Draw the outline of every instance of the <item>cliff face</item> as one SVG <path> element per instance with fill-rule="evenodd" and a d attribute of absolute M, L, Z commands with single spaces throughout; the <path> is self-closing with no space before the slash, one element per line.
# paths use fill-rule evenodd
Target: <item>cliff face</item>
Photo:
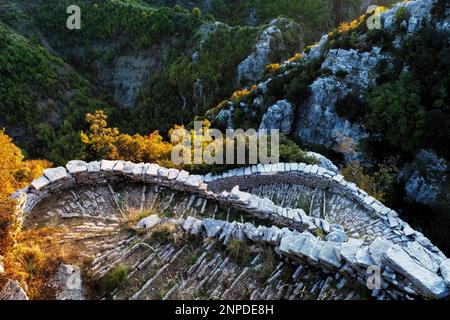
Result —
<path fill-rule="evenodd" d="M 335 49 L 330 50 L 321 66 L 321 70 L 328 70 L 332 75 L 318 78 L 310 85 L 311 93 L 309 99 L 300 105 L 295 135 L 309 144 L 322 145 L 344 155 L 346 160 L 362 159 L 362 155 L 358 149 L 359 142 L 368 136 L 361 124 L 353 124 L 337 115 L 335 109 L 336 102 L 349 94 L 362 95 L 365 90 L 375 83 L 376 73 L 376 68 L 380 62 L 386 58 L 381 52 L 381 48 L 374 48 L 369 52 L 359 52 L 355 50 Z"/>

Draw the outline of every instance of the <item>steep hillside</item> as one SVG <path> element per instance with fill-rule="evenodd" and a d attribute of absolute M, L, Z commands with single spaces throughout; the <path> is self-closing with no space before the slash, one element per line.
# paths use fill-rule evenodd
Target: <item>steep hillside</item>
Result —
<path fill-rule="evenodd" d="M 394 9 L 380 13 L 383 26 L 380 30 L 368 30 L 366 23 L 367 15 L 351 23 L 345 24 L 323 37 L 317 45 L 309 48 L 295 59 L 278 66 L 256 88 L 239 99 L 225 101 L 205 115 L 220 127 L 277 128 L 306 145 L 327 152 L 332 157 L 345 163 L 356 160 L 362 162 L 364 166 L 374 172 L 387 162 L 395 163 L 401 170 L 395 187 L 395 178 L 387 189 L 387 198 L 410 213 L 410 219 L 419 219 L 429 227 L 437 241 L 443 236 L 450 220 L 448 170 L 450 132 L 448 124 L 450 119 L 449 80 L 450 57 L 449 32 L 449 2 L 428 0 L 399 3 Z M 418 202 L 434 209 L 416 209 L 398 200 L 404 196 L 407 202 Z M 386 187 L 386 181 L 380 183 Z"/>
<path fill-rule="evenodd" d="M 373 4 L 387 6 L 391 5 L 398 1 L 392 0 L 306 0 L 296 1 L 284 0 L 278 1 L 260 0 L 169 0 L 145 0 L 146 2 L 154 5 L 167 6 L 179 5 L 191 9 L 195 7 L 201 8 L 202 12 L 211 14 L 217 19 L 232 25 L 245 25 L 256 26 L 266 23 L 280 16 L 287 16 L 303 26 L 306 31 L 306 38 L 307 42 L 315 41 L 317 37 L 326 32 L 333 27 L 344 21 L 360 15 L 366 12 L 368 6 Z"/>
<path fill-rule="evenodd" d="M 103 95 L 60 58 L 52 54 L 42 46 L 31 41 L 6 26 L 0 20 L 0 72 L 1 76 L 0 89 L 0 127 L 6 127 L 8 132 L 18 143 L 34 157 L 45 158 L 57 163 L 61 163 L 79 155 L 80 147 L 79 130 L 84 124 L 84 119 L 86 112 L 91 112 L 98 108 L 109 108 L 101 100 Z"/>

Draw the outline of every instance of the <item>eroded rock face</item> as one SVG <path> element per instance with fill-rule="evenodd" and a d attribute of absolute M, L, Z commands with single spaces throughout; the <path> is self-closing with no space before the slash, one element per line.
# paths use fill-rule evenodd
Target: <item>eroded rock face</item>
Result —
<path fill-rule="evenodd" d="M 449 167 L 446 160 L 437 156 L 434 152 L 426 150 L 420 150 L 412 163 L 405 165 L 399 175 L 399 180 L 405 183 L 404 188 L 407 200 L 424 204 L 433 207 L 450 208 L 450 198 Z"/>
<path fill-rule="evenodd" d="M 262 121 L 260 125 L 260 129 L 268 129 L 266 130 L 274 129 L 278 129 L 281 133 L 285 134 L 289 134 L 291 130 L 294 119 L 294 110 L 292 104 L 285 100 L 281 100 L 269 108 L 264 115 Z"/>
<path fill-rule="evenodd" d="M 391 10 L 386 11 L 381 14 L 382 19 L 384 22 L 384 28 L 387 30 L 392 30 L 395 25 L 396 14 L 400 8 L 406 8 L 410 16 L 406 24 L 407 26 L 407 34 L 412 34 L 418 30 L 421 26 L 422 22 L 431 18 L 431 11 L 434 4 L 437 0 L 421 0 L 419 1 L 408 1 L 399 3 Z"/>
<path fill-rule="evenodd" d="M 101 82 L 112 89 L 114 93 L 114 99 L 120 106 L 128 108 L 135 106 L 135 100 L 138 92 L 145 84 L 149 76 L 153 69 L 157 68 L 160 62 L 158 62 L 151 50 L 147 50 L 133 54 L 120 56 L 112 62 L 112 66 L 106 65 L 104 61 L 98 60 L 95 64 Z"/>
<path fill-rule="evenodd" d="M 285 52 L 288 39 L 285 39 L 285 30 L 292 34 L 296 34 L 299 38 L 299 42 L 301 42 L 303 36 L 303 32 L 300 26 L 291 20 L 284 18 L 279 18 L 272 21 L 260 34 L 255 45 L 254 51 L 243 61 L 238 65 L 238 84 L 242 81 L 253 83 L 260 80 L 267 64 L 274 62 L 270 56 Z M 302 43 L 297 43 L 298 47 L 302 47 Z"/>
<path fill-rule="evenodd" d="M 18 281 L 14 280 L 8 280 L 8 281 L 4 287 L 0 292 L 0 300 L 30 300 L 25 292 L 21 287 Z"/>
<path fill-rule="evenodd" d="M 311 95 L 301 108 L 299 120 L 296 126 L 296 135 L 307 143 L 313 145 L 322 145 L 344 155 L 347 160 L 361 159 L 362 155 L 357 151 L 360 140 L 368 136 L 361 124 L 353 124 L 337 115 L 334 109 L 336 102 L 351 93 L 363 92 L 369 85 L 373 84 L 376 78 L 375 70 L 379 62 L 385 58 L 381 53 L 379 48 L 373 48 L 372 52 L 360 52 L 352 49 L 348 50 L 341 49 L 331 50 L 322 65 L 322 69 L 328 69 L 332 75 L 318 78 L 311 84 Z"/>

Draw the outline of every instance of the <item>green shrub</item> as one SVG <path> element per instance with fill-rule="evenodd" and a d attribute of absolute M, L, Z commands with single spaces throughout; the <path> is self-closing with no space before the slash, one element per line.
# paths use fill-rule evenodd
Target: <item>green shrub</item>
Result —
<path fill-rule="evenodd" d="M 119 288 L 125 285 L 127 277 L 130 272 L 130 267 L 122 265 L 117 266 L 112 268 L 108 273 L 98 280 L 97 289 L 103 294 L 107 294 L 111 293 L 114 289 Z"/>
<path fill-rule="evenodd" d="M 348 119 L 352 123 L 354 123 L 362 121 L 366 112 L 366 107 L 362 101 L 357 97 L 353 94 L 349 94 L 344 97 L 336 102 L 335 107 L 336 112 L 340 117 Z"/>
<path fill-rule="evenodd" d="M 240 240 L 235 238 L 231 240 L 230 241 L 226 248 L 226 250 L 232 261 L 237 264 L 241 266 L 244 266 L 249 263 L 251 257 L 252 249 L 248 242 L 244 240 Z"/>
<path fill-rule="evenodd" d="M 367 126 L 370 131 L 382 135 L 385 141 L 392 146 L 397 147 L 403 151 L 413 151 L 421 144 L 424 133 L 426 111 L 422 105 L 419 93 L 419 84 L 407 75 L 400 80 L 383 84 L 375 88 L 369 92 L 368 97 L 369 112 L 367 115 Z"/>

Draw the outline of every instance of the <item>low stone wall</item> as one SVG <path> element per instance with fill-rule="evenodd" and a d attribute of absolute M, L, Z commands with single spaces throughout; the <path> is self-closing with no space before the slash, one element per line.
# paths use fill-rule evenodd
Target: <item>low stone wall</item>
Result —
<path fill-rule="evenodd" d="M 258 243 L 264 243 L 275 247 L 280 254 L 294 261 L 306 262 L 322 269 L 327 272 L 337 272 L 358 281 L 366 286 L 368 277 L 373 274 L 367 272 L 368 267 L 377 268 L 380 272 L 380 287 L 373 290 L 373 297 L 385 298 L 387 294 L 393 299 L 404 298 L 411 298 L 418 295 L 436 299 L 447 297 L 449 293 L 448 271 L 449 259 L 445 260 L 440 267 L 445 280 L 438 274 L 439 265 L 433 266 L 432 262 L 425 267 L 418 265 L 416 259 L 426 257 L 422 256 L 412 257 L 411 252 L 418 253 L 418 247 L 412 243 L 405 249 L 387 240 L 379 238 L 367 246 L 363 245 L 363 241 L 356 239 L 340 242 L 319 240 L 307 231 L 300 233 L 286 228 L 255 226 L 250 223 L 229 222 L 211 219 L 200 220 L 189 216 L 185 221 L 176 221 L 187 232 L 198 235 L 203 234 L 208 237 L 219 238 L 225 245 L 232 239 L 246 239 Z M 426 258 L 423 262 L 427 264 Z"/>
<path fill-rule="evenodd" d="M 245 211 L 259 218 L 271 219 L 281 224 L 292 227 L 294 231 L 286 229 L 281 233 L 277 233 L 278 227 L 269 228 L 275 232 L 268 241 L 279 246 L 279 251 L 293 259 L 300 259 L 329 268 L 336 269 L 362 281 L 366 276 L 367 266 L 378 265 L 383 272 L 383 283 L 396 288 L 393 294 L 419 294 L 432 298 L 441 298 L 448 295 L 449 274 L 448 259 L 430 241 L 399 218 L 396 212 L 388 208 L 352 183 L 345 181 L 341 175 L 315 165 L 307 165 L 303 163 L 284 163 L 269 165 L 256 165 L 251 167 L 235 169 L 220 175 L 192 175 L 183 170 L 163 168 L 155 164 L 135 164 L 131 162 L 102 160 L 88 163 L 76 160 L 69 162 L 66 166 L 44 170 L 43 176 L 32 182 L 30 186 L 15 193 L 13 197 L 19 200 L 18 209 L 25 215 L 31 212 L 36 204 L 48 197 L 79 186 L 96 185 L 126 181 L 154 184 L 180 191 L 194 193 L 206 198 L 222 202 Z M 337 225 L 331 225 L 325 220 L 308 216 L 300 209 L 286 208 L 275 205 L 271 200 L 238 190 L 239 186 L 245 189 L 262 184 L 278 183 L 306 184 L 311 187 L 320 188 L 349 197 L 362 206 L 371 214 L 385 221 L 387 227 L 406 240 L 400 246 L 385 239 L 379 238 L 369 244 L 360 239 L 349 239 L 342 228 Z M 325 236 L 325 240 L 320 239 L 307 232 L 320 229 Z M 237 223 L 233 223 L 239 229 L 250 230 L 248 225 L 244 228 Z M 261 233 L 252 229 L 252 235 Z M 249 239 L 255 240 L 255 237 L 247 235 Z"/>

